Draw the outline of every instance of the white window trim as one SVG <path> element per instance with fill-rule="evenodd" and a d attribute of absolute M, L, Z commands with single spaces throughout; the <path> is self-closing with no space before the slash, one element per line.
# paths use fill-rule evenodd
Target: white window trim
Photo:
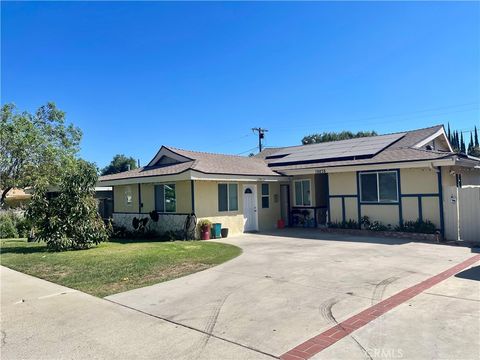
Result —
<path fill-rule="evenodd" d="M 222 210 L 218 209 L 218 212 L 226 213 L 227 212 L 238 212 L 239 206 L 239 193 L 238 195 L 239 189 L 239 184 L 235 182 L 225 183 L 227 182 L 219 182 L 217 186 L 217 196 L 219 195 L 218 192 L 218 185 L 227 185 L 227 210 Z M 237 209 L 235 210 L 230 210 L 230 189 L 229 184 L 233 184 L 237 185 Z"/>
<path fill-rule="evenodd" d="M 306 178 L 304 179 L 300 179 L 294 180 L 294 199 L 295 207 L 311 207 L 312 205 L 312 200 L 311 183 L 311 179 Z M 303 187 L 302 182 L 304 181 L 308 181 L 309 185 L 310 204 L 311 205 L 304 205 L 303 202 L 304 202 L 303 195 Z M 295 183 L 297 183 L 297 182 L 301 183 L 302 191 L 302 203 L 300 206 L 297 202 L 298 199 L 296 197 L 296 187 Z"/>
<path fill-rule="evenodd" d="M 359 175 L 359 189 L 358 189 L 360 197 L 360 202 L 367 204 L 395 204 L 399 203 L 399 179 L 398 172 L 394 170 L 388 170 L 384 171 L 376 171 L 360 172 Z M 381 173 L 395 173 L 396 181 L 396 200 L 392 201 L 388 201 L 382 200 L 381 202 L 380 198 L 379 175 Z M 362 185 L 362 174 L 375 174 L 377 181 L 377 201 L 371 201 L 363 200 Z"/>
<path fill-rule="evenodd" d="M 176 190 L 177 188 L 175 183 L 158 183 L 160 184 L 156 184 L 156 186 L 160 186 L 160 185 L 164 186 L 163 195 L 163 197 L 164 211 L 160 213 L 175 213 L 177 212 L 176 205 Z M 167 185 L 174 185 L 175 189 L 174 193 L 175 195 L 175 200 L 174 207 L 175 205 L 174 211 L 167 211 L 166 206 L 166 200 L 165 196 L 166 192 L 165 191 L 165 186 Z M 160 212 L 160 211 L 155 209 L 155 211 Z M 155 195 L 155 191 L 154 189 L 154 193 Z M 156 208 L 156 203 L 155 206 Z"/>
<path fill-rule="evenodd" d="M 260 203 L 261 208 L 268 209 L 270 208 L 270 185 L 267 183 L 262 183 L 260 187 L 261 197 L 261 205 Z M 268 198 L 268 207 L 263 207 L 263 198 Z M 264 195 L 263 192 L 263 185 L 267 185 L 268 193 L 269 194 Z"/>

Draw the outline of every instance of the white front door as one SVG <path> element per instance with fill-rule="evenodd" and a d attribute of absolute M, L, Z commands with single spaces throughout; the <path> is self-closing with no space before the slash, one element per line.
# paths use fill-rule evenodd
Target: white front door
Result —
<path fill-rule="evenodd" d="M 257 190 L 256 185 L 243 185 L 243 205 L 244 227 L 244 231 L 248 232 L 249 231 L 258 231 L 258 224 L 257 201 Z"/>

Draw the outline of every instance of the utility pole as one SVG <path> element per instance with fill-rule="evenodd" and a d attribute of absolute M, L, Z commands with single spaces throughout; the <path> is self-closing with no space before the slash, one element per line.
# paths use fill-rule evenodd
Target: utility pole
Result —
<path fill-rule="evenodd" d="M 262 150 L 262 140 L 263 142 L 265 132 L 268 132 L 268 130 L 260 127 L 256 128 L 252 128 L 253 133 L 254 132 L 258 132 L 258 138 L 259 146 L 258 144 L 259 150 L 260 153 Z"/>

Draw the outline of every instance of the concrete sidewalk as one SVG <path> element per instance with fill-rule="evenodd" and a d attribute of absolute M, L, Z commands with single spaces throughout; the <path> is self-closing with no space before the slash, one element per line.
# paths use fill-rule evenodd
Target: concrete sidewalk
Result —
<path fill-rule="evenodd" d="M 271 357 L 224 340 L 135 311 L 99 298 L 11 270 L 1 266 L 1 309 L 2 313 L 1 334 L 1 360 L 34 359 L 204 359 L 271 359 Z"/>

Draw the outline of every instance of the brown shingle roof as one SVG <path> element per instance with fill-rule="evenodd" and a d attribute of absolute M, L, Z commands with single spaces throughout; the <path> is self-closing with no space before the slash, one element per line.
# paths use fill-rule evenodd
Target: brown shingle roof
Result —
<path fill-rule="evenodd" d="M 444 127 L 441 125 L 434 126 L 405 132 L 405 136 L 374 156 L 366 159 L 359 159 L 320 161 L 316 163 L 304 164 L 294 164 L 283 166 L 276 166 L 271 163 L 271 168 L 279 172 L 290 170 L 306 168 L 360 165 L 380 163 L 388 163 L 412 161 L 433 160 L 453 156 L 453 153 L 427 150 L 413 148 L 414 145 L 434 134 Z M 275 148 L 276 151 L 269 153 L 263 157 L 273 156 L 282 149 L 289 149 L 288 148 Z M 265 161 L 270 162 L 267 158 Z"/>
<path fill-rule="evenodd" d="M 281 176 L 270 168 L 263 160 L 258 158 L 200 152 L 186 150 L 165 146 L 163 147 L 175 153 L 191 160 L 179 163 L 156 166 L 147 166 L 117 174 L 107 175 L 100 177 L 99 181 L 106 181 L 133 178 L 157 176 L 173 175 L 182 173 L 188 170 L 193 170 L 208 174 L 229 175 L 256 176 Z"/>
<path fill-rule="evenodd" d="M 175 147 L 165 147 L 168 149 L 182 156 L 195 160 L 191 168 L 194 170 L 210 174 L 229 174 L 236 175 L 269 176 L 279 176 L 279 174 L 270 169 L 265 162 L 261 159 L 253 157 L 249 157 L 201 152 L 192 151 L 174 148 Z"/>
<path fill-rule="evenodd" d="M 123 172 L 115 174 L 101 176 L 99 179 L 101 181 L 106 181 L 130 178 L 147 177 L 154 176 L 173 175 L 181 173 L 191 168 L 194 161 L 190 161 L 166 166 L 160 166 L 142 167 L 128 171 Z"/>
<path fill-rule="evenodd" d="M 439 125 L 406 132 L 402 138 L 370 158 L 326 161 L 306 164 L 294 164 L 283 166 L 268 165 L 269 160 L 265 158 L 281 151 L 292 147 L 274 148 L 268 148 L 253 157 L 249 157 L 192 151 L 170 147 L 163 147 L 185 158 L 186 162 L 157 166 L 148 166 L 117 174 L 102 176 L 99 181 L 105 181 L 131 178 L 179 174 L 188 170 L 193 170 L 208 174 L 256 176 L 280 176 L 282 171 L 296 169 L 356 165 L 365 165 L 379 163 L 390 163 L 411 161 L 432 160 L 455 156 L 453 153 L 427 150 L 413 148 L 414 145 L 436 133 L 443 126 Z"/>

